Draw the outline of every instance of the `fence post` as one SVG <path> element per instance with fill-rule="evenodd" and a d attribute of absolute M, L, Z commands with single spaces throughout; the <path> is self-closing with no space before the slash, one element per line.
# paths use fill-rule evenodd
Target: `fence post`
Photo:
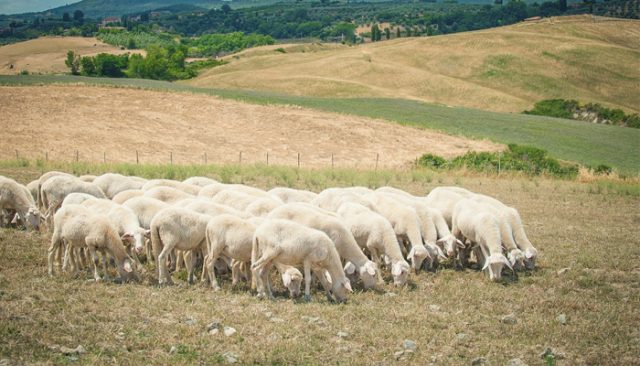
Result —
<path fill-rule="evenodd" d="M 204 161 L 206 166 L 208 162 L 207 156 L 207 154 L 205 151 L 204 153 Z"/>
<path fill-rule="evenodd" d="M 139 162 L 139 159 L 138 150 L 136 150 L 136 163 L 138 166 Z"/>
<path fill-rule="evenodd" d="M 298 151 L 297 156 L 297 165 L 299 169 L 300 167 L 300 154 Z"/>
<path fill-rule="evenodd" d="M 16 154 L 16 160 L 19 160 L 19 154 L 17 149 L 15 150 Z"/>
<path fill-rule="evenodd" d="M 80 151 L 76 150 L 76 162 L 80 161 L 79 160 L 79 152 Z"/>
<path fill-rule="evenodd" d="M 500 174 L 501 170 L 501 151 L 499 151 L 498 156 L 498 174 Z"/>
<path fill-rule="evenodd" d="M 242 162 L 242 151 L 240 151 L 239 154 L 239 163 L 241 166 Z"/>
<path fill-rule="evenodd" d="M 48 162 L 48 151 L 45 151 L 45 161 Z"/>
<path fill-rule="evenodd" d="M 106 164 L 106 152 L 103 152 L 103 163 Z"/>
<path fill-rule="evenodd" d="M 170 165 L 173 165 L 173 155 L 171 150 L 170 153 Z"/>
<path fill-rule="evenodd" d="M 379 153 L 376 153 L 375 171 L 377 171 L 378 167 L 379 157 Z"/>
<path fill-rule="evenodd" d="M 267 151 L 266 156 L 266 164 L 268 167 L 269 163 L 269 154 Z"/>
<path fill-rule="evenodd" d="M 331 157 L 331 167 L 333 170 L 334 166 L 334 155 L 332 152 Z"/>

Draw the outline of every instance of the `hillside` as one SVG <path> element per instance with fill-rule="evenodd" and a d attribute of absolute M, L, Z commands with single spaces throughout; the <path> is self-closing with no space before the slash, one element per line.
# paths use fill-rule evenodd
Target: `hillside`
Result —
<path fill-rule="evenodd" d="M 188 83 L 194 86 L 271 91 L 289 94 L 328 97 L 386 97 L 410 99 L 503 112 L 520 112 L 542 99 L 561 97 L 596 102 L 634 112 L 640 111 L 640 21 L 586 16 L 552 18 L 486 30 L 432 37 L 408 38 L 350 47 L 283 47 L 286 53 L 253 51 L 227 57 L 229 64 L 209 70 Z"/>
<path fill-rule="evenodd" d="M 91 56 L 100 53 L 122 54 L 127 52 L 140 53 L 145 52 L 140 50 L 120 50 L 119 48 L 103 43 L 95 38 L 73 37 L 41 37 L 41 38 L 13 44 L 0 47 L 0 74 L 6 75 L 17 74 L 24 70 L 30 73 L 68 73 L 69 69 L 65 64 L 66 55 L 68 50 L 72 50 L 78 54 L 84 56 Z"/>

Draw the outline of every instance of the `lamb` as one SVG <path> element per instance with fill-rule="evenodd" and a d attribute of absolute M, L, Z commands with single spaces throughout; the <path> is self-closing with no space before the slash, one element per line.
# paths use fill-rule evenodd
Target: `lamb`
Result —
<path fill-rule="evenodd" d="M 388 220 L 379 214 L 374 212 L 363 206 L 356 203 L 346 202 L 339 207 L 337 214 L 343 218 L 343 222 L 350 230 L 360 247 L 369 251 L 376 265 L 380 266 L 380 259 L 382 255 L 386 255 L 391 261 L 391 272 L 396 286 L 403 286 L 406 282 L 410 267 L 403 257 L 394 231 Z M 378 280 L 382 283 L 382 278 L 380 274 Z"/>
<path fill-rule="evenodd" d="M 67 205 L 55 214 L 55 225 L 48 253 L 49 276 L 53 276 L 53 259 L 60 246 L 65 242 L 68 247 L 68 252 L 73 255 L 71 248 L 87 248 L 93 260 L 94 278 L 97 282 L 102 279 L 97 270 L 98 260 L 97 251 L 106 252 L 115 258 L 120 278 L 125 281 L 135 278 L 131 259 L 126 253 L 121 244 L 121 238 L 117 235 L 117 231 L 106 218 L 93 214 L 84 207 L 77 205 Z M 102 265 L 106 267 L 104 260 Z M 105 276 L 107 276 L 105 267 Z"/>
<path fill-rule="evenodd" d="M 119 235 L 123 238 L 123 242 L 127 247 L 132 245 L 134 250 L 138 253 L 141 253 L 145 247 L 145 237 L 148 237 L 150 233 L 140 225 L 137 214 L 129 208 L 105 199 L 94 199 L 83 200 L 82 205 L 88 208 L 96 214 L 100 214 L 105 216 L 117 230 Z"/>
<path fill-rule="evenodd" d="M 378 212 L 390 222 L 400 243 L 408 241 L 411 247 L 407 257 L 411 262 L 412 266 L 416 272 L 420 270 L 425 260 L 426 260 L 429 268 L 433 262 L 433 259 L 423 244 L 420 229 L 420 222 L 416 211 L 412 207 L 408 207 L 399 203 L 391 198 L 381 194 L 371 193 L 363 196 L 374 204 Z"/>
<path fill-rule="evenodd" d="M 33 229 L 35 230 L 39 230 L 40 218 L 40 212 L 37 208 L 35 202 L 28 189 L 14 180 L 0 175 L 0 210 L 11 209 L 16 211 L 15 221 L 22 221 L 27 230 Z"/>
<path fill-rule="evenodd" d="M 194 198 L 194 196 L 172 187 L 164 186 L 158 186 L 145 191 L 143 196 L 157 199 L 164 202 L 169 204 L 173 204 L 181 200 L 189 198 Z"/>
<path fill-rule="evenodd" d="M 199 193 L 201 187 L 195 185 L 187 184 L 182 182 L 166 179 L 153 179 L 155 180 L 150 180 L 143 185 L 140 189 L 147 191 L 155 187 L 170 187 L 195 196 Z"/>
<path fill-rule="evenodd" d="M 103 191 L 108 199 L 112 199 L 120 192 L 128 190 L 141 189 L 144 183 L 138 179 L 133 179 L 130 177 L 119 174 L 111 173 L 106 173 L 96 178 L 93 183 Z"/>
<path fill-rule="evenodd" d="M 317 197 L 317 194 L 313 192 L 305 190 L 301 190 L 283 187 L 277 187 L 266 192 L 277 197 L 285 203 L 298 202 L 310 202 Z"/>
<path fill-rule="evenodd" d="M 213 184 L 218 184 L 219 182 L 213 179 L 205 177 L 191 177 L 184 180 L 183 183 L 197 186 L 202 187 Z"/>
<path fill-rule="evenodd" d="M 252 252 L 252 264 L 251 268 L 258 285 L 258 296 L 273 298 L 269 282 L 269 272 L 274 263 L 280 263 L 293 266 L 302 264 L 304 269 L 305 289 L 305 300 L 310 301 L 311 272 L 312 268 L 315 273 L 323 273 L 327 271 L 332 279 L 332 283 L 330 292 L 338 302 L 346 301 L 347 293 L 352 292 L 349 280 L 345 276 L 337 250 L 333 242 L 324 232 L 313 229 L 288 220 L 275 220 L 266 221 L 257 228 L 253 237 Z"/>
<path fill-rule="evenodd" d="M 197 213 L 183 208 L 169 207 L 158 212 L 151 222 L 151 240 L 154 254 L 158 268 L 158 280 L 160 285 L 169 284 L 174 284 L 168 272 L 166 261 L 171 251 L 175 249 L 184 251 L 195 250 L 203 250 L 205 243 L 205 235 L 207 225 L 211 218 L 210 216 Z M 188 282 L 192 284 L 194 279 L 193 268 L 195 263 L 186 261 L 188 273 Z M 196 256 L 191 256 L 194 260 Z"/>
<path fill-rule="evenodd" d="M 42 201 L 47 210 L 46 215 L 51 220 L 67 195 L 74 192 L 85 193 L 92 195 L 98 198 L 106 198 L 102 190 L 92 183 L 84 182 L 73 176 L 60 175 L 49 178 L 41 187 L 41 191 Z"/>
<path fill-rule="evenodd" d="M 144 191 L 137 189 L 132 189 L 128 190 L 125 190 L 118 193 L 114 196 L 112 198 L 113 203 L 122 204 L 128 200 L 134 197 L 139 197 L 144 195 L 145 191 Z"/>
<path fill-rule="evenodd" d="M 151 225 L 151 222 L 157 213 L 166 208 L 171 207 L 171 205 L 153 198 L 141 196 L 132 198 L 121 205 L 132 210 L 137 217 L 140 227 L 149 230 Z M 146 254 L 147 260 L 152 261 L 154 257 L 152 251 L 151 245 L 147 241 L 146 250 Z"/>
<path fill-rule="evenodd" d="M 310 204 L 302 203 L 289 203 L 277 208 L 266 217 L 272 219 L 287 219 L 324 232 L 332 239 L 339 254 L 347 263 L 344 270 L 351 275 L 357 271 L 358 275 L 362 279 L 365 289 L 369 289 L 375 287 L 378 274 L 378 267 L 364 255 L 350 231 L 341 221 L 341 219 L 334 215 Z"/>
<path fill-rule="evenodd" d="M 30 193 L 31 196 L 35 203 L 36 202 L 38 201 L 38 190 L 39 182 L 38 180 L 34 180 L 27 184 L 26 187 Z"/>
<path fill-rule="evenodd" d="M 473 243 L 478 245 L 482 254 L 478 256 L 480 265 L 483 259 L 484 263 L 482 270 L 488 270 L 491 281 L 499 281 L 501 277 L 501 272 L 504 265 L 512 269 L 511 264 L 502 253 L 501 238 L 498 219 L 492 214 L 484 209 L 481 204 L 469 199 L 463 199 L 455 206 L 452 219 L 453 221 L 452 233 L 459 239 L 465 237 Z"/>
<path fill-rule="evenodd" d="M 219 290 L 220 288 L 215 276 L 214 267 L 216 260 L 222 256 L 229 258 L 240 263 L 251 262 L 251 254 L 253 237 L 257 226 L 252 220 L 246 220 L 232 215 L 222 214 L 210 220 L 206 229 L 206 240 L 208 249 L 208 253 L 205 260 L 205 266 L 209 275 L 210 281 L 214 290 Z M 288 289 L 292 298 L 299 294 L 302 277 L 301 273 L 294 267 L 277 264 L 275 265 L 282 276 L 283 282 Z M 232 276 L 233 280 L 232 285 L 236 285 L 240 277 L 240 266 L 237 264 L 232 267 Z"/>

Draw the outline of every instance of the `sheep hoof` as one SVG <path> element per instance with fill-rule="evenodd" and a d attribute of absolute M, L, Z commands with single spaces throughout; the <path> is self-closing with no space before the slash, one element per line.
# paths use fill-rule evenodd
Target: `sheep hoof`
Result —
<path fill-rule="evenodd" d="M 214 286 L 213 289 L 213 291 L 217 291 L 216 292 L 221 290 L 222 289 L 218 286 Z"/>
<path fill-rule="evenodd" d="M 304 301 L 306 302 L 310 302 L 311 300 L 311 296 L 309 295 L 304 295 Z"/>

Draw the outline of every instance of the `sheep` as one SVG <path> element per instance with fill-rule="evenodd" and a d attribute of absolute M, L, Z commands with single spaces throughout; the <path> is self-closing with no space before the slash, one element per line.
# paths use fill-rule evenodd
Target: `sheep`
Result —
<path fill-rule="evenodd" d="M 324 190 L 318 194 L 316 198 L 311 201 L 310 203 L 328 211 L 336 212 L 341 205 L 346 202 L 357 203 L 368 208 L 376 213 L 377 209 L 372 203 L 353 191 L 349 191 L 342 188 L 330 188 Z"/>
<path fill-rule="evenodd" d="M 356 272 L 362 280 L 365 288 L 368 289 L 375 287 L 378 274 L 378 269 L 375 263 L 374 263 L 367 258 L 359 247 L 355 239 L 347 227 L 342 223 L 340 218 L 332 214 L 310 204 L 302 203 L 291 203 L 280 206 L 273 211 L 266 217 L 270 219 L 287 219 L 325 232 L 334 242 L 340 257 L 347 261 L 345 270 L 348 274 L 352 275 Z"/>
<path fill-rule="evenodd" d="M 67 195 L 74 192 L 85 193 L 92 195 L 98 198 L 106 198 L 106 197 L 100 188 L 91 183 L 84 182 L 73 176 L 60 175 L 52 177 L 42 184 L 41 189 L 41 195 L 42 201 L 47 210 L 45 215 L 51 220 Z"/>
<path fill-rule="evenodd" d="M 70 204 L 80 204 L 87 200 L 96 199 L 96 197 L 92 195 L 84 193 L 76 192 L 72 193 L 71 193 L 65 197 L 61 205 L 61 207 L 63 207 Z"/>
<path fill-rule="evenodd" d="M 35 203 L 36 202 L 38 201 L 38 190 L 39 182 L 38 180 L 34 180 L 27 184 L 26 187 L 29 191 L 31 196 Z"/>
<path fill-rule="evenodd" d="M 244 263 L 251 261 L 251 254 L 253 237 L 257 227 L 256 223 L 251 220 L 247 220 L 228 214 L 222 214 L 211 219 L 207 225 L 206 232 L 206 241 L 208 249 L 208 253 L 205 260 L 205 265 L 207 269 L 212 287 L 217 292 L 220 288 L 215 276 L 214 269 L 216 260 L 222 256 Z M 301 273 L 294 267 L 276 264 L 277 269 L 282 276 L 283 282 L 288 289 L 292 298 L 299 294 L 302 277 Z M 235 264 L 232 268 L 232 276 L 233 280 L 232 285 L 236 285 L 239 279 L 240 266 Z"/>
<path fill-rule="evenodd" d="M 232 207 L 201 199 L 195 199 L 182 206 L 180 206 L 195 212 L 212 216 L 215 216 L 223 214 L 230 214 L 242 218 L 249 218 L 252 216 L 250 214 L 236 209 Z"/>
<path fill-rule="evenodd" d="M 42 211 L 47 210 L 42 200 L 42 185 L 49 179 L 56 176 L 60 176 L 75 177 L 72 175 L 67 173 L 56 171 L 51 171 L 46 173 L 45 173 L 39 177 L 38 182 L 37 194 L 36 201 L 38 208 Z"/>
<path fill-rule="evenodd" d="M 32 196 L 28 189 L 14 180 L 0 175 L 0 210 L 9 209 L 15 210 L 16 214 L 14 221 L 22 221 L 22 222 L 27 230 L 33 229 L 35 230 L 39 230 L 40 220 L 40 212 L 37 208 Z"/>
<path fill-rule="evenodd" d="M 298 202 L 310 202 L 317 197 L 317 194 L 313 192 L 305 190 L 301 190 L 283 187 L 277 187 L 266 192 L 277 197 L 285 203 Z"/>
<path fill-rule="evenodd" d="M 453 211 L 457 203 L 462 200 L 469 197 L 463 192 L 459 192 L 455 190 L 448 189 L 451 187 L 437 187 L 429 192 L 425 199 L 427 205 L 440 211 L 448 226 L 452 227 L 452 221 Z"/>
<path fill-rule="evenodd" d="M 132 210 L 137 217 L 140 227 L 149 230 L 153 218 L 157 213 L 166 208 L 171 207 L 171 205 L 153 198 L 141 196 L 132 198 L 121 205 Z M 147 242 L 146 249 L 147 247 L 146 254 L 147 260 L 152 261 L 154 260 L 151 244 Z"/>
<path fill-rule="evenodd" d="M 246 207 L 245 211 L 254 216 L 266 217 L 271 211 L 283 204 L 280 198 L 274 197 L 258 197 L 253 200 L 253 202 Z"/>
<path fill-rule="evenodd" d="M 145 191 L 143 191 L 139 189 L 128 189 L 130 190 L 125 190 L 118 193 L 114 196 L 112 197 L 112 201 L 115 203 L 122 204 L 128 200 L 134 197 L 138 197 L 144 195 Z"/>
<path fill-rule="evenodd" d="M 166 261 L 167 257 L 171 251 L 175 249 L 184 251 L 195 250 L 202 250 L 205 243 L 205 239 L 206 227 L 212 216 L 200 214 L 183 208 L 169 207 L 158 212 L 151 222 L 151 240 L 154 254 L 158 268 L 158 280 L 160 285 L 169 284 L 174 284 L 168 272 Z M 193 283 L 194 276 L 193 269 L 195 263 L 186 261 L 188 273 L 188 282 Z"/>
<path fill-rule="evenodd" d="M 329 293 L 333 295 L 338 302 L 346 301 L 347 293 L 352 292 L 349 280 L 345 276 L 337 250 L 333 242 L 324 232 L 313 229 L 288 220 L 276 220 L 267 220 L 256 229 L 253 239 L 251 256 L 252 262 L 251 268 L 258 285 L 258 296 L 273 298 L 269 282 L 269 273 L 274 262 L 294 266 L 302 264 L 304 269 L 305 289 L 305 300 L 310 301 L 311 272 L 312 268 L 315 273 L 322 273 L 326 270 L 333 281 Z"/>
<path fill-rule="evenodd" d="M 192 185 L 177 181 L 166 179 L 153 179 L 145 183 L 140 189 L 147 191 L 155 187 L 170 187 L 176 189 L 194 196 L 198 194 L 201 188 L 200 186 Z"/>
<path fill-rule="evenodd" d="M 253 187 L 241 184 L 230 184 L 219 183 L 215 184 L 211 184 L 202 188 L 198 194 L 198 196 L 212 198 L 216 195 L 222 191 L 229 190 L 233 191 L 247 194 L 253 196 L 261 197 L 265 196 L 269 196 L 267 192 L 263 190 Z"/>
<path fill-rule="evenodd" d="M 219 182 L 213 179 L 205 177 L 191 177 L 184 180 L 183 183 L 197 186 L 202 187 L 213 184 L 218 184 Z"/>
<path fill-rule="evenodd" d="M 257 196 L 234 190 L 223 190 L 216 194 L 211 200 L 216 203 L 224 204 L 243 211 L 256 200 Z M 280 199 L 269 195 L 266 195 L 261 198 L 269 199 L 275 203 L 283 204 Z"/>
<path fill-rule="evenodd" d="M 79 177 L 77 178 L 83 181 L 89 183 L 93 182 L 96 178 L 96 176 L 94 175 L 83 175 Z"/>
<path fill-rule="evenodd" d="M 110 222 L 117 230 L 119 235 L 122 237 L 126 247 L 132 246 L 136 253 L 141 253 L 145 247 L 145 237 L 149 236 L 149 231 L 141 227 L 137 214 L 129 208 L 112 202 L 112 201 L 104 199 L 94 199 L 83 200 L 82 205 L 88 208 L 97 214 L 105 215 Z"/>
<path fill-rule="evenodd" d="M 420 270 L 425 259 L 427 262 L 429 268 L 433 260 L 429 252 L 423 244 L 420 229 L 420 222 L 417 213 L 414 208 L 403 205 L 385 195 L 372 193 L 363 196 L 374 204 L 378 212 L 390 222 L 395 232 L 399 242 L 402 243 L 406 240 L 412 246 L 407 256 L 407 258 L 416 272 Z"/>
<path fill-rule="evenodd" d="M 482 205 L 470 199 L 464 199 L 457 203 L 454 209 L 452 219 L 452 233 L 460 240 L 463 236 L 479 247 L 481 254 L 478 262 L 483 265 L 482 270 L 488 270 L 491 281 L 499 281 L 501 277 L 501 272 L 504 265 L 513 270 L 512 266 L 506 257 L 502 254 L 501 237 L 498 219 L 491 213 L 486 211 Z M 485 264 L 481 263 L 483 258 Z"/>
<path fill-rule="evenodd" d="M 107 198 L 112 199 L 119 193 L 123 191 L 137 189 L 141 189 L 144 183 L 136 179 L 132 179 L 132 177 L 125 176 L 120 174 L 112 173 L 106 173 L 96 178 L 93 183 L 102 190 L 105 194 Z"/>
<path fill-rule="evenodd" d="M 102 279 L 98 272 L 97 266 L 98 258 L 96 251 L 106 252 L 115 258 L 120 278 L 125 282 L 135 277 L 131 259 L 126 253 L 121 244 L 121 239 L 118 235 L 116 230 L 106 218 L 92 213 L 84 207 L 77 205 L 67 205 L 55 214 L 55 225 L 48 253 L 48 274 L 53 277 L 53 259 L 60 246 L 65 242 L 68 247 L 68 252 L 73 256 L 72 248 L 87 248 L 93 260 L 94 278 L 97 282 Z M 103 267 L 107 266 L 103 256 Z M 104 268 L 106 277 L 106 268 Z"/>
<path fill-rule="evenodd" d="M 157 186 L 145 191 L 143 196 L 157 199 L 164 202 L 169 204 L 173 204 L 181 200 L 189 198 L 194 198 L 195 196 L 184 192 L 178 189 L 166 186 Z"/>
<path fill-rule="evenodd" d="M 382 216 L 357 203 L 346 202 L 339 207 L 337 214 L 343 218 L 343 222 L 350 230 L 359 246 L 364 249 L 368 249 L 375 263 L 380 267 L 380 259 L 382 255 L 386 255 L 391 260 L 391 272 L 396 286 L 403 286 L 406 282 L 410 267 L 403 257 L 394 231 L 388 220 Z M 378 281 L 382 281 L 381 274 Z"/>

